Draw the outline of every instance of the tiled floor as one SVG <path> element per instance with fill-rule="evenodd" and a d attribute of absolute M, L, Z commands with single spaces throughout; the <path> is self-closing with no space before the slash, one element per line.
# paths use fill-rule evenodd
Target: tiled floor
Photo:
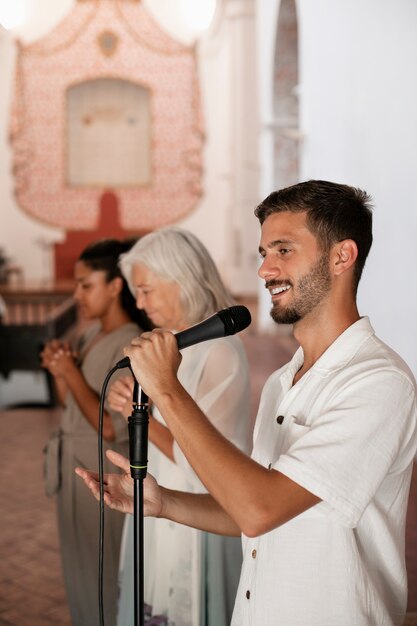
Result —
<path fill-rule="evenodd" d="M 0 555 L 0 626 L 69 626 L 70 622 L 63 589 L 55 522 L 54 502 L 44 495 L 42 471 L 42 448 L 50 432 L 55 428 L 57 421 L 57 411 L 33 409 L 0 411 Z M 294 350 L 294 344 L 290 337 L 258 337 L 246 331 L 242 333 L 252 368 L 253 401 L 252 408 L 254 413 L 261 387 L 267 375 L 288 359 Z M 409 611 L 417 613 L 417 468 L 415 468 L 411 493 L 407 529 L 407 563 L 409 574 Z M 410 615 L 408 625 L 417 624 L 417 619 Z"/>
<path fill-rule="evenodd" d="M 49 434 L 57 424 L 57 414 L 51 411 L 29 409 L 0 412 L 0 470 L 1 474 L 0 491 L 1 510 L 0 523 L 0 626 L 41 626 L 45 625 L 68 626 L 70 622 L 62 581 L 55 518 L 54 502 L 44 495 L 42 469 L 42 448 Z"/>

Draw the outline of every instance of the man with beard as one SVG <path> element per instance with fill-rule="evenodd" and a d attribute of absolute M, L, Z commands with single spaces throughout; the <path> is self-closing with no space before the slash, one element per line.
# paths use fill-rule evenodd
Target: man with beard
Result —
<path fill-rule="evenodd" d="M 125 349 L 136 377 L 160 410 L 173 435 L 210 494 L 197 495 L 176 492 L 160 487 L 148 476 L 145 488 L 145 514 L 161 517 L 216 533 L 242 534 L 244 558 L 232 626 L 389 626 L 402 624 L 407 595 L 404 549 L 405 519 L 413 459 L 417 448 L 416 382 L 402 359 L 376 337 L 367 317 L 360 317 L 356 303 L 357 286 L 372 242 L 372 216 L 367 193 L 348 186 L 322 181 L 309 181 L 272 193 L 255 211 L 262 226 L 260 253 L 263 260 L 259 273 L 271 295 L 273 319 L 278 323 L 291 323 L 300 346 L 292 361 L 270 376 L 263 391 L 254 432 L 254 448 L 250 459 L 217 432 L 177 381 L 176 372 L 181 358 L 173 334 L 163 331 L 144 334 Z M 108 457 L 126 473 L 107 476 L 105 500 L 110 507 L 132 512 L 132 489 L 128 460 L 110 451 Z M 98 495 L 97 476 L 79 469 L 79 473 L 94 493 Z"/>

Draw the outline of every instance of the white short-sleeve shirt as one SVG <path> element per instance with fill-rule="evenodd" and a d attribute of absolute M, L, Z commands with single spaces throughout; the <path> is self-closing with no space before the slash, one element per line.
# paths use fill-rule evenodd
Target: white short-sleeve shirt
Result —
<path fill-rule="evenodd" d="M 263 391 L 254 433 L 253 458 L 262 465 L 281 472 L 319 497 L 321 502 L 280 527 L 254 539 L 243 537 L 244 559 L 232 626 L 389 626 L 402 624 L 407 598 L 407 584 L 404 554 L 405 519 L 413 459 L 417 448 L 417 421 L 415 381 L 409 369 L 397 354 L 378 340 L 366 316 L 348 328 L 327 350 L 307 373 L 293 386 L 293 377 L 303 363 L 302 349 L 297 351 L 291 362 L 273 374 L 267 382 Z"/>

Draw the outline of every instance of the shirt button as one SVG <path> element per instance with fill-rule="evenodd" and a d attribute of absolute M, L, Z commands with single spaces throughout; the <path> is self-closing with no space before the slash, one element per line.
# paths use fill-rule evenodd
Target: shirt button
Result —
<path fill-rule="evenodd" d="M 284 420 L 284 416 L 282 415 L 278 415 L 276 418 L 277 423 L 280 425 L 282 424 Z"/>
<path fill-rule="evenodd" d="M 252 551 L 252 558 L 254 558 L 255 559 L 257 555 L 257 551 L 258 550 L 254 549 Z"/>
<path fill-rule="evenodd" d="M 246 598 L 249 599 L 250 599 L 250 590 L 247 590 L 245 596 L 246 594 Z"/>

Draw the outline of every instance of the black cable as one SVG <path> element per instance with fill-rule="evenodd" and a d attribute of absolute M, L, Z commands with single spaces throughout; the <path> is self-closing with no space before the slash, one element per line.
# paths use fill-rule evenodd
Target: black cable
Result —
<path fill-rule="evenodd" d="M 104 492 L 103 469 L 103 421 L 105 394 L 109 380 L 113 374 L 119 368 L 116 364 L 107 374 L 103 384 L 100 396 L 99 421 L 98 438 L 98 450 L 99 472 L 100 507 L 99 547 L 99 587 L 98 591 L 99 595 L 99 614 L 100 626 L 104 626 L 103 586 L 104 545 Z"/>

